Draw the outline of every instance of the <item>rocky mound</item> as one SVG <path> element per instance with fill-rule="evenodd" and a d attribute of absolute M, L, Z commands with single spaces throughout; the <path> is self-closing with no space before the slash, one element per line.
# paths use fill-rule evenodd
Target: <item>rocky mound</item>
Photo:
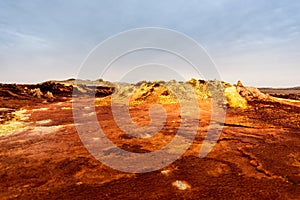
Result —
<path fill-rule="evenodd" d="M 156 81 L 152 82 L 142 81 L 136 84 L 125 84 L 117 86 L 114 95 L 114 99 L 118 102 L 125 102 L 130 95 L 130 101 L 132 104 L 151 103 L 157 103 L 166 104 L 177 103 L 181 100 L 182 101 L 187 101 L 192 100 L 195 93 L 197 98 L 209 98 L 209 92 L 207 88 L 207 83 L 203 81 L 203 82 L 198 81 L 194 79 L 188 82 L 178 82 L 174 80 L 166 82 L 164 81 Z"/>
<path fill-rule="evenodd" d="M 52 102 L 56 99 L 60 99 L 74 95 L 85 95 L 99 97 L 109 97 L 113 94 L 114 101 L 121 103 L 127 103 L 129 96 L 131 104 L 152 103 L 157 103 L 166 104 L 177 103 L 181 100 L 188 101 L 192 100 L 195 95 L 197 99 L 208 99 L 212 97 L 212 92 L 213 88 L 217 88 L 217 90 L 222 90 L 225 98 L 221 100 L 230 107 L 234 107 L 245 108 L 249 105 L 248 102 L 257 101 L 270 101 L 269 95 L 262 93 L 257 88 L 251 87 L 245 87 L 240 81 L 236 84 L 232 84 L 224 82 L 214 81 L 208 81 L 192 79 L 186 82 L 178 82 L 174 80 L 166 82 L 164 81 L 154 81 L 152 82 L 142 81 L 135 84 L 121 83 L 115 83 L 104 81 L 101 79 L 95 81 L 70 79 L 65 81 L 49 81 L 35 85 L 0 84 L 0 97 L 7 99 L 12 99 L 27 100 L 34 98 Z"/>
<path fill-rule="evenodd" d="M 186 101 L 192 100 L 194 95 L 195 95 L 198 100 L 205 99 L 209 99 L 213 97 L 212 93 L 214 88 L 223 94 L 221 98 L 223 104 L 227 104 L 229 107 L 242 108 L 246 108 L 249 106 L 248 102 L 259 101 L 270 101 L 269 95 L 261 92 L 257 88 L 244 86 L 239 80 L 237 84 L 232 84 L 224 82 L 214 81 L 208 81 L 192 79 L 190 81 L 184 82 L 178 82 L 173 80 L 168 82 L 160 81 L 149 82 L 145 81 L 140 82 L 136 84 L 124 84 L 121 86 L 115 86 L 116 89 L 114 95 L 116 101 L 126 103 L 128 96 L 131 96 L 130 101 L 132 104 L 151 103 L 159 103 L 163 104 L 178 103 L 180 98 Z"/>
<path fill-rule="evenodd" d="M 238 83 L 234 85 L 229 84 L 225 84 L 225 94 L 227 101 L 227 102 L 230 107 L 234 107 L 245 108 L 247 107 L 249 102 L 258 101 L 270 101 L 270 99 L 269 95 L 263 93 L 259 90 L 257 88 L 251 87 L 246 87 L 240 82 L 242 81 L 238 81 Z"/>
<path fill-rule="evenodd" d="M 58 98 L 59 99 L 66 97 L 72 97 L 73 93 L 76 94 L 90 95 L 93 94 L 97 97 L 101 97 L 109 95 L 113 93 L 113 87 L 103 86 L 79 85 L 74 86 L 74 84 L 66 84 L 58 82 L 52 81 L 48 81 L 40 84 L 33 85 L 25 84 L 27 85 L 7 84 L 0 84 L 0 97 L 7 99 L 15 99 L 24 100 L 33 98 L 42 99 L 49 101 L 53 101 Z"/>

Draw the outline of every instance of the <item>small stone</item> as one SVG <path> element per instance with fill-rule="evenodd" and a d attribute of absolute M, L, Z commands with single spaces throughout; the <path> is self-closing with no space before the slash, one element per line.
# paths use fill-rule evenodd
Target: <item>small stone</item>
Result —
<path fill-rule="evenodd" d="M 167 175 L 172 171 L 168 170 L 163 170 L 160 172 L 164 175 Z"/>

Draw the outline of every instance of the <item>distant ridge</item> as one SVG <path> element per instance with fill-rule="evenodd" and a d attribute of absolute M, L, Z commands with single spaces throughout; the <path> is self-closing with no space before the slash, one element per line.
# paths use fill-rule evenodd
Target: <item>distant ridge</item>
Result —
<path fill-rule="evenodd" d="M 294 87 L 285 87 L 281 88 L 271 87 L 260 87 L 257 89 L 265 90 L 269 89 L 270 90 L 300 90 L 300 86 L 296 86 Z"/>
<path fill-rule="evenodd" d="M 266 93 L 272 96 L 281 98 L 297 100 L 300 100 L 300 86 L 295 86 L 297 87 L 285 88 L 259 88 L 260 91 L 264 93 Z"/>

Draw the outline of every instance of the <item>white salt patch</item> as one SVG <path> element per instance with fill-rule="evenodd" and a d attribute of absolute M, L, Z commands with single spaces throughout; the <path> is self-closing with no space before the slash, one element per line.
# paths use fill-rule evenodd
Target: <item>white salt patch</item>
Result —
<path fill-rule="evenodd" d="M 96 114 L 95 112 L 90 112 L 92 113 L 83 114 L 83 116 L 89 116 L 87 117 L 92 116 Z"/>
<path fill-rule="evenodd" d="M 144 138 L 150 138 L 153 137 L 149 134 L 145 134 L 141 137 Z"/>
<path fill-rule="evenodd" d="M 0 108 L 0 111 L 9 111 L 13 109 L 7 108 Z"/>
<path fill-rule="evenodd" d="M 50 119 L 45 120 L 37 121 L 36 124 L 40 125 L 47 124 L 53 121 Z"/>
<path fill-rule="evenodd" d="M 189 189 L 192 187 L 185 181 L 176 180 L 176 181 L 171 184 L 176 187 L 180 190 L 184 190 Z"/>

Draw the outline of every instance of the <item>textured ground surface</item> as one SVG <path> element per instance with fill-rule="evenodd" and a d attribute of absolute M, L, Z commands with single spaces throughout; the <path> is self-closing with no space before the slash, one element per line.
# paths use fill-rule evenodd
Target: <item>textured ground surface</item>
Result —
<path fill-rule="evenodd" d="M 225 125 L 221 135 L 214 149 L 204 158 L 199 158 L 198 155 L 209 124 L 210 116 L 210 105 L 208 100 L 201 101 L 201 119 L 196 138 L 187 152 L 172 164 L 160 170 L 152 172 L 139 174 L 122 173 L 104 165 L 91 156 L 82 143 L 76 131 L 73 119 L 71 97 L 60 94 L 59 98 L 52 100 L 9 97 L 0 97 L 1 130 L 0 143 L 0 199 L 300 199 L 300 103 L 286 100 L 279 102 L 269 101 L 249 102 L 249 109 L 228 108 Z M 109 138 L 118 146 L 129 151 L 143 153 L 159 149 L 171 141 L 180 123 L 179 104 L 164 104 L 168 115 L 164 128 L 152 138 L 139 139 L 128 136 L 118 128 L 112 117 L 110 107 L 99 98 L 97 102 L 96 111 L 100 123 Z M 137 124 L 144 125 L 149 123 L 149 110 L 150 104 L 139 104 L 130 109 L 132 118 Z M 86 107 L 87 111 L 93 112 L 92 108 Z M 113 149 L 107 151 L 107 154 L 113 153 Z M 190 127 L 185 127 L 188 135 Z"/>

